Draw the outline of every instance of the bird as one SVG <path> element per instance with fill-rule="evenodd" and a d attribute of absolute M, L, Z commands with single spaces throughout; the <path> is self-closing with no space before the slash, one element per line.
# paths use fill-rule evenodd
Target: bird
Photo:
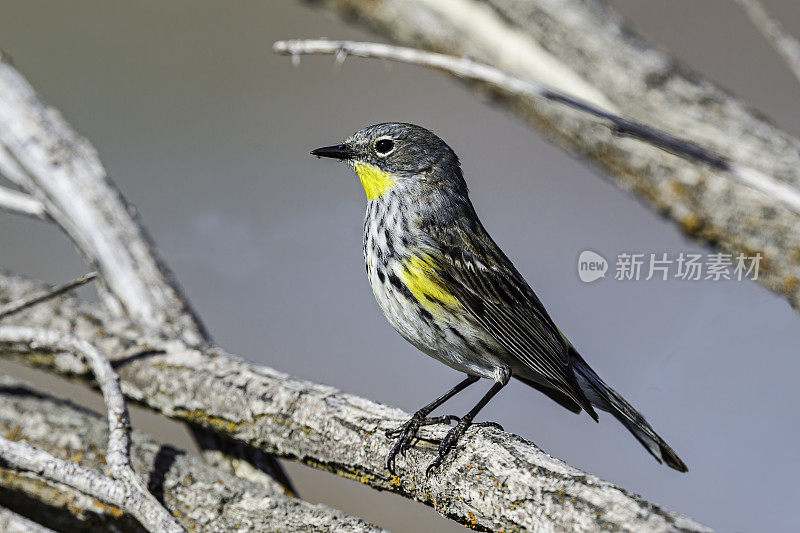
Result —
<path fill-rule="evenodd" d="M 473 422 L 481 409 L 514 378 L 538 390 L 573 413 L 584 411 L 595 421 L 599 421 L 596 409 L 608 412 L 621 422 L 658 462 L 684 473 L 688 467 L 636 409 L 598 376 L 554 322 L 537 295 L 485 229 L 477 215 L 456 153 L 437 134 L 411 123 L 388 122 L 362 128 L 338 144 L 315 149 L 310 155 L 348 162 L 359 179 L 368 198 L 363 231 L 363 252 L 368 280 L 380 308 L 393 329 L 419 350 L 467 376 L 457 385 L 417 411 L 402 425 L 385 433 L 395 441 L 386 459 L 386 468 L 395 475 L 397 454 L 404 455 L 416 442 L 420 428 L 439 423 L 455 424 L 439 442 L 436 456 L 426 470 L 427 476 L 439 469 L 471 425 L 497 425 Z M 493 382 L 478 403 L 464 416 L 429 416 L 442 404 L 483 377 Z"/>

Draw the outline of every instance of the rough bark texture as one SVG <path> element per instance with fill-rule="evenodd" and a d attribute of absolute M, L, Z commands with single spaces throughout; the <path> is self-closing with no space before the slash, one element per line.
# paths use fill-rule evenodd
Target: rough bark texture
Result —
<path fill-rule="evenodd" d="M 378 532 L 379 528 L 321 505 L 314 505 L 285 496 L 281 490 L 270 491 L 260 484 L 251 482 L 213 468 L 185 452 L 161 444 L 139 432 L 132 432 L 131 458 L 135 470 L 146 482 L 150 491 L 173 513 L 188 531 L 333 531 Z M 0 433 L 10 439 L 27 442 L 55 456 L 101 472 L 106 468 L 105 446 L 108 439 L 108 426 L 102 416 L 46 395 L 11 377 L 0 374 Z M 0 504 L 38 520 L 44 520 L 61 531 L 144 531 L 138 522 L 119 510 L 63 485 L 46 482 L 33 475 L 3 467 L 0 471 Z"/>
<path fill-rule="evenodd" d="M 597 0 L 333 0 L 321 1 L 399 43 L 454 55 L 465 55 L 523 77 L 528 77 L 626 116 L 693 141 L 800 189 L 800 141 L 776 128 L 769 120 L 710 81 L 679 63 L 676 59 L 637 37 L 609 7 Z M 655 210 L 676 222 L 686 234 L 730 252 L 763 253 L 759 283 L 788 298 L 794 308 L 800 308 L 800 216 L 756 191 L 730 180 L 724 173 L 686 161 L 639 142 L 618 137 L 605 128 L 557 104 L 534 100 L 477 84 L 499 103 L 544 132 L 554 142 L 598 166 L 618 185 L 642 199 Z"/>
<path fill-rule="evenodd" d="M 16 442 L 0 436 L 0 460 L 10 468 L 34 474 L 48 481 L 67 485 L 104 502 L 118 507 L 122 511 L 133 516 L 149 531 L 156 533 L 186 533 L 183 528 L 149 491 L 132 467 L 130 454 L 131 440 L 131 428 L 128 408 L 120 387 L 118 376 L 105 356 L 87 341 L 78 339 L 66 332 L 17 326 L 2 325 L 0 329 L 0 346 L 14 348 L 18 346 L 43 348 L 49 351 L 65 351 L 80 359 L 91 369 L 94 378 L 102 392 L 107 411 L 108 427 L 108 439 L 105 453 L 106 473 L 99 473 L 71 461 L 55 457 L 43 450 L 33 447 L 27 442 Z"/>
<path fill-rule="evenodd" d="M 488 427 L 470 431 L 436 477 L 426 478 L 424 468 L 435 456 L 435 447 L 420 445 L 399 461 L 400 476 L 389 475 L 383 463 L 392 443 L 383 432 L 407 419 L 407 413 L 321 385 L 300 380 L 268 368 L 252 365 L 214 349 L 199 351 L 181 343 L 150 336 L 123 318 L 110 317 L 95 306 L 66 296 L 59 302 L 48 302 L 10 318 L 9 322 L 73 331 L 76 336 L 91 340 L 112 359 L 127 396 L 160 412 L 224 434 L 262 450 L 332 472 L 382 490 L 388 490 L 430 505 L 442 514 L 476 529 L 515 531 L 534 529 L 568 531 L 624 530 L 629 531 L 706 531 L 692 520 L 666 510 L 620 488 L 571 467 L 539 450 L 533 443 Z M 35 347 L 18 347 L 17 359 L 69 375 L 86 376 L 86 368 L 70 354 L 45 352 Z M 0 278 L 0 302 L 20 298 L 42 287 L 18 277 L 3 274 Z M 427 433 L 442 438 L 447 426 L 433 426 Z M 16 353 L 6 350 L 4 355 L 14 357 Z"/>

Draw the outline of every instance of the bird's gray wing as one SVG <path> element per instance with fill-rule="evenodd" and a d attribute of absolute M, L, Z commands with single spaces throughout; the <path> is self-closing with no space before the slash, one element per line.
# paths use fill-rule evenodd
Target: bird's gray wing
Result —
<path fill-rule="evenodd" d="M 568 342 L 555 325 L 535 293 L 479 223 L 472 223 L 466 231 L 456 224 L 425 228 L 436 251 L 434 255 L 439 263 L 436 270 L 446 287 L 469 312 L 500 344 L 552 387 L 568 395 L 595 417 L 594 411 L 577 382 L 571 367 Z"/>

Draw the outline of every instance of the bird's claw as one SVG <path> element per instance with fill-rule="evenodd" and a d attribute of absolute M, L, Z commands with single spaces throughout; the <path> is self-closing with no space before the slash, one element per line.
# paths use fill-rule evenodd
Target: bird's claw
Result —
<path fill-rule="evenodd" d="M 500 424 L 493 422 L 486 422 L 472 423 L 466 420 L 459 420 L 459 423 L 449 431 L 441 441 L 439 447 L 437 456 L 426 469 L 426 477 L 430 477 L 433 471 L 442 465 L 444 459 L 455 447 L 458 442 L 470 427 L 492 427 L 504 431 Z"/>
<path fill-rule="evenodd" d="M 407 422 L 395 429 L 386 430 L 385 434 L 388 439 L 396 438 L 397 440 L 390 451 L 386 461 L 387 468 L 391 474 L 395 475 L 396 459 L 397 455 L 405 456 L 406 452 L 412 447 L 417 440 L 422 440 L 431 441 L 428 439 L 420 439 L 417 434 L 421 427 L 436 424 L 450 424 L 453 422 L 460 422 L 460 418 L 453 415 L 446 415 L 437 417 L 427 418 L 423 413 L 416 413 Z"/>
<path fill-rule="evenodd" d="M 426 469 L 425 475 L 429 478 L 434 470 L 438 468 L 441 464 L 442 462 L 442 458 L 441 456 L 437 456 L 437 458 L 432 461 Z"/>
<path fill-rule="evenodd" d="M 470 421 L 460 420 L 458 424 L 449 431 L 442 440 L 439 446 L 437 457 L 432 461 L 426 469 L 426 477 L 430 477 L 431 473 L 441 465 L 444 459 L 455 447 L 458 441 L 464 434 L 471 424 Z"/>

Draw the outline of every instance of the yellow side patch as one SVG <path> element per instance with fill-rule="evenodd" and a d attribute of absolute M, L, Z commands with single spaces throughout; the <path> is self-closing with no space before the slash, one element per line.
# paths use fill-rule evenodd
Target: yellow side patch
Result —
<path fill-rule="evenodd" d="M 456 298 L 450 293 L 437 274 L 433 261 L 428 256 L 413 256 L 403 264 L 402 278 L 405 284 L 421 305 L 430 312 L 434 314 L 440 314 L 442 307 L 456 307 L 460 305 Z"/>
<path fill-rule="evenodd" d="M 394 186 L 394 181 L 389 174 L 375 166 L 367 163 L 356 162 L 353 167 L 359 178 L 369 200 L 376 200 L 380 198 L 389 190 Z"/>

